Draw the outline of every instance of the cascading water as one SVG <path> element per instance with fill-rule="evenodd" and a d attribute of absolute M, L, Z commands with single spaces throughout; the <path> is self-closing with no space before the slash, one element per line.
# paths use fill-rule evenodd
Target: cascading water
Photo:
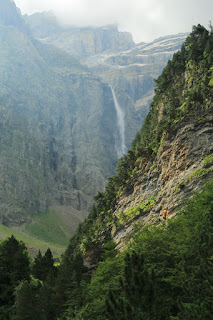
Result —
<path fill-rule="evenodd" d="M 117 117 L 118 129 L 119 133 L 119 137 L 117 137 L 116 142 L 116 149 L 118 158 L 122 157 L 126 152 L 127 150 L 127 148 L 125 144 L 125 119 L 124 121 L 125 114 L 118 102 L 117 99 L 114 89 L 110 86 L 112 92 L 114 103 L 115 108 Z"/>

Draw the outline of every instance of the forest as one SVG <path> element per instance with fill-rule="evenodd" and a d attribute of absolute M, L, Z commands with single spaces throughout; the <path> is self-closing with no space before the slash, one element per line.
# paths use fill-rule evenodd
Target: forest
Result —
<path fill-rule="evenodd" d="M 160 320 L 173 319 L 200 320 L 212 318 L 213 309 L 212 296 L 213 274 L 213 180 L 207 183 L 203 191 L 194 195 L 194 200 L 188 200 L 176 217 L 168 222 L 157 227 L 145 227 L 135 234 L 133 243 L 121 254 L 116 253 L 114 241 L 108 239 L 102 251 L 99 264 L 92 276 L 84 266 L 81 255 L 72 253 L 67 249 L 59 266 L 55 266 L 50 249 L 42 256 L 40 251 L 33 260 L 28 256 L 25 245 L 12 237 L 3 241 L 0 246 L 0 288 L 0 297 L 1 301 L 0 314 L 2 320 L 11 319 L 18 320 L 89 319 L 109 320 L 113 319 L 126 320 L 131 319 L 135 320 L 152 319 Z"/>

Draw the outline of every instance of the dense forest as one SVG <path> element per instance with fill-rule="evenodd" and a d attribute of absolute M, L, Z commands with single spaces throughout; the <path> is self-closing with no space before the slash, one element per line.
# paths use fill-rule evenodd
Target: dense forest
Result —
<path fill-rule="evenodd" d="M 116 226 L 113 213 L 121 188 L 128 188 L 137 177 L 141 162 L 148 160 L 155 161 L 162 137 L 166 132 L 173 133 L 178 125 L 183 122 L 189 122 L 192 118 L 201 121 L 205 111 L 199 107 L 212 101 L 213 71 L 213 29 L 210 25 L 210 32 L 198 24 L 184 43 L 180 52 L 176 53 L 156 81 L 155 96 L 144 125 L 133 142 L 132 147 L 125 156 L 118 161 L 116 174 L 109 178 L 105 192 L 96 194 L 96 204 L 92 207 L 89 217 L 80 225 L 76 234 L 71 240 L 58 266 L 54 262 L 50 249 L 43 256 L 39 251 L 34 260 L 28 256 L 25 245 L 12 237 L 0 242 L 0 299 L 1 303 L 0 316 L 1 320 L 55 320 L 109 320 L 113 319 L 124 320 L 173 320 L 194 320 L 212 319 L 213 309 L 213 191 L 213 180 L 206 182 L 203 190 L 195 193 L 193 198 L 186 201 L 175 217 L 160 224 L 143 226 L 135 233 L 123 253 L 116 251 L 116 246 L 111 237 L 112 220 Z M 97 248 L 98 264 L 93 272 L 83 265 L 83 254 L 92 246 Z M 209 155 L 205 160 L 205 171 L 213 164 L 213 156 Z M 162 114 L 158 103 L 165 104 Z M 183 75 L 188 72 L 191 76 L 190 80 Z M 152 200 L 143 205 L 149 207 Z M 204 172 L 199 172 L 201 179 Z"/>
<path fill-rule="evenodd" d="M 0 285 L 1 289 L 0 297 L 1 301 L 0 314 L 2 320 L 11 319 L 18 320 L 89 319 L 109 320 L 114 319 L 125 320 L 176 319 L 195 320 L 212 319 L 213 307 L 212 295 L 213 275 L 213 181 L 207 183 L 203 191 L 196 194 L 193 200 L 188 201 L 175 219 L 171 219 L 168 223 L 157 227 L 145 227 L 134 236 L 134 242 L 121 254 L 117 254 L 112 241 L 108 240 L 103 249 L 98 266 L 92 277 L 84 266 L 81 255 L 72 253 L 68 249 L 62 258 L 60 266 L 54 267 L 53 258 L 49 249 L 43 257 L 39 251 L 33 262 L 28 256 L 24 244 L 12 237 L 2 242 L 0 246 Z"/>

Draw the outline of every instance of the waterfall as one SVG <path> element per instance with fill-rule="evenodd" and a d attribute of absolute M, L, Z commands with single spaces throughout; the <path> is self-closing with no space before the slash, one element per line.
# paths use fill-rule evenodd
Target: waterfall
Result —
<path fill-rule="evenodd" d="M 117 99 L 114 89 L 110 86 L 112 92 L 114 103 L 115 108 L 117 117 L 118 131 L 119 135 L 116 140 L 116 149 L 118 158 L 122 157 L 126 152 L 127 150 L 127 148 L 125 144 L 125 119 L 124 121 L 125 114 L 118 102 Z"/>

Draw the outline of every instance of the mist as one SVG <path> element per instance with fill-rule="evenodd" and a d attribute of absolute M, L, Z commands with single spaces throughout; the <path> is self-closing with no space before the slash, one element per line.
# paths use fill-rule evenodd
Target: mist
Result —
<path fill-rule="evenodd" d="M 114 24 L 118 25 L 120 31 L 128 31 L 132 33 L 135 42 L 147 41 L 151 41 L 156 38 L 165 35 L 191 31 L 193 25 L 202 24 L 207 28 L 209 23 L 212 18 L 213 6 L 213 0 L 207 0 L 202 1 L 198 0 L 179 0 L 178 2 L 173 0 L 151 0 L 147 1 L 139 0 L 74 0 L 15 0 L 16 5 L 21 9 L 22 13 L 32 14 L 32 13 L 52 10 L 56 15 L 62 24 L 76 26 L 100 26 L 110 24 Z"/>

